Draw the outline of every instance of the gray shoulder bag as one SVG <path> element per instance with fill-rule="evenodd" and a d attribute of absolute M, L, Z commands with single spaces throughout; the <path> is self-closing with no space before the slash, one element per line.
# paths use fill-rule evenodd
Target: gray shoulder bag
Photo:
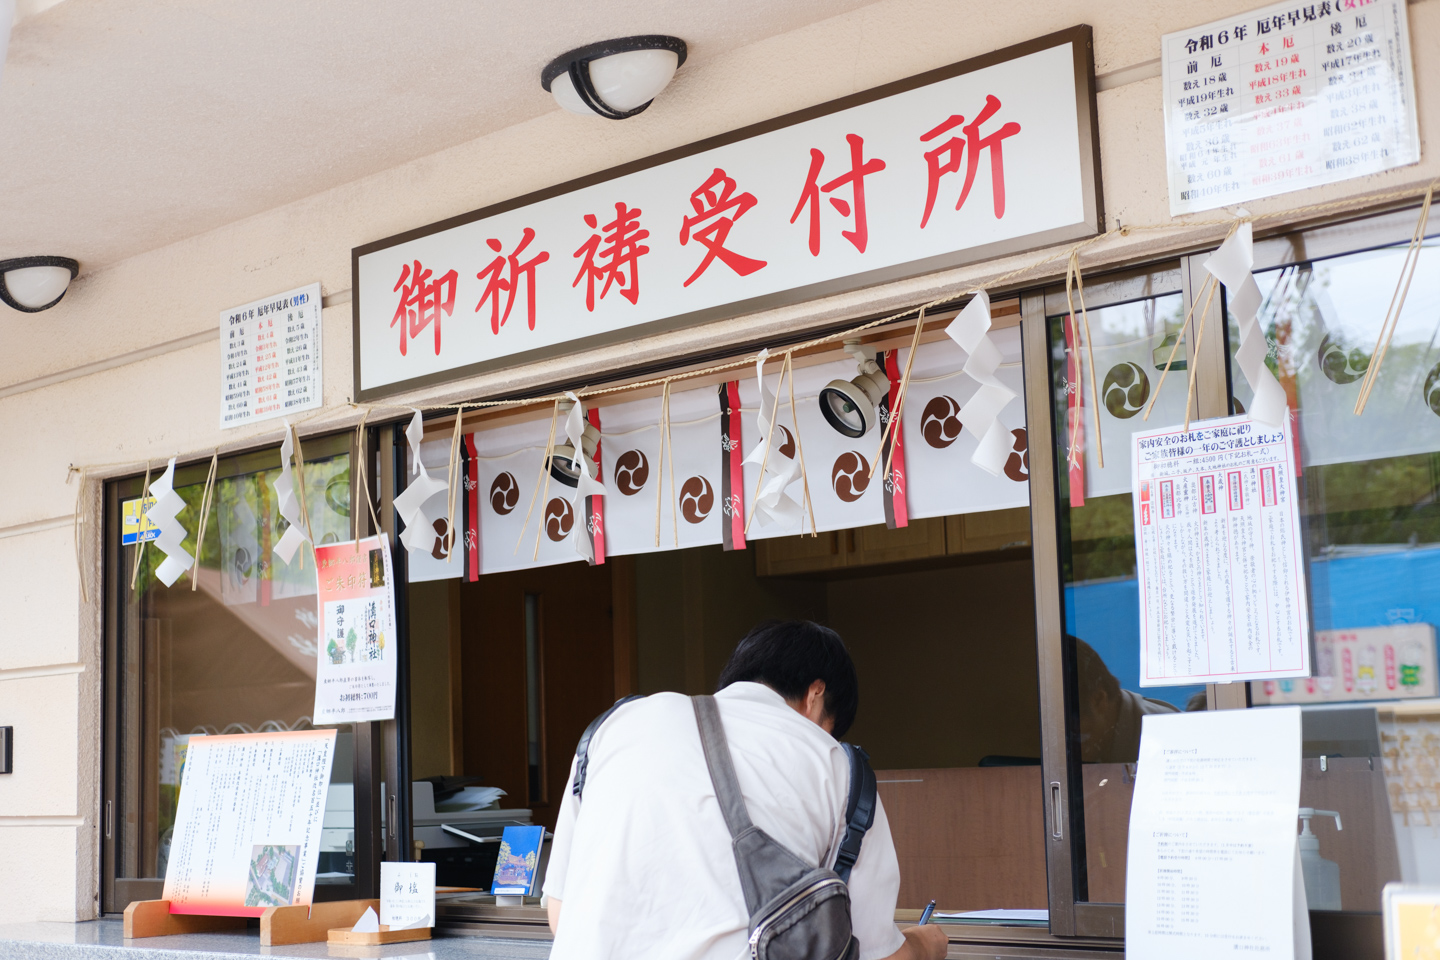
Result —
<path fill-rule="evenodd" d="M 852 933 L 848 879 L 864 833 L 873 819 L 875 790 L 873 774 L 862 750 L 851 750 L 852 784 L 845 836 L 837 862 L 843 873 L 823 867 L 812 867 L 752 823 L 743 800 L 716 703 L 712 696 L 695 696 L 692 701 L 709 772 L 729 833 L 749 916 L 749 950 L 752 960 L 857 960 L 860 946 Z"/>

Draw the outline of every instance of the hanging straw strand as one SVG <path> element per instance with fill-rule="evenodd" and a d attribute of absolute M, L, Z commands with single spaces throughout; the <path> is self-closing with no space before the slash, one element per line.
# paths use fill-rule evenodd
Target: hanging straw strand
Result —
<path fill-rule="evenodd" d="M 1083 280 L 1079 264 L 1079 246 L 1071 249 L 1066 274 L 1066 289 L 1067 307 L 1071 324 L 1077 335 L 1083 329 L 1085 354 L 1079 354 L 1077 343 L 1077 360 L 1083 359 L 1088 360 L 1081 366 L 1088 366 L 1091 399 L 1095 417 L 1097 462 L 1100 469 L 1104 468 L 1103 442 L 1099 409 L 1099 395 L 1096 387 L 1093 345 L 1083 293 Z M 1072 447 L 1077 438 L 1076 431 L 1083 428 L 1083 391 L 1079 405 L 1082 409 L 1081 416 L 1075 418 L 1077 425 L 1072 425 Z M 1077 326 L 1072 291 L 1072 284 L 1079 294 L 1081 306 L 1080 315 L 1081 323 Z M 1076 391 L 1082 391 L 1082 383 L 1076 383 Z M 1084 379 L 1083 372 L 1080 379 Z"/>
<path fill-rule="evenodd" d="M 356 488 L 365 501 L 371 517 L 374 536 L 383 536 L 383 531 L 372 499 L 370 495 L 366 462 L 367 458 L 367 436 L 365 432 L 365 426 L 368 413 L 368 409 L 363 412 L 357 427 L 357 458 L 359 470 L 359 484 Z M 351 510 L 352 518 L 354 550 L 359 553 L 360 532 L 359 534 L 360 514 L 352 502 Z"/>
<path fill-rule="evenodd" d="M 657 426 L 658 438 L 658 452 L 655 467 L 656 487 L 654 541 L 655 547 L 659 547 L 663 508 L 663 489 L 664 485 L 663 472 L 667 441 L 669 437 L 668 423 L 669 417 L 669 396 L 670 384 L 667 379 L 662 388 L 660 420 Z"/>
<path fill-rule="evenodd" d="M 75 508 L 72 517 L 72 538 L 82 603 L 88 603 L 88 593 L 84 566 L 81 558 L 82 552 L 81 528 L 86 521 L 86 471 L 82 468 L 71 465 L 67 472 L 67 484 L 73 479 L 75 474 L 79 474 Z"/>
<path fill-rule="evenodd" d="M 671 434 L 671 412 L 670 407 L 671 385 L 668 380 L 664 387 L 663 397 L 664 411 L 663 417 L 665 437 L 665 451 L 672 502 L 672 533 L 674 545 L 678 547 L 678 519 L 679 511 L 678 494 L 674 479 L 673 440 Z"/>
<path fill-rule="evenodd" d="M 1194 354 L 1198 359 L 1203 341 L 1209 309 L 1216 290 L 1220 284 L 1212 279 L 1204 303 L 1201 308 L 1196 335 Z M 1185 422 L 1185 432 L 1189 432 L 1191 419 L 1192 401 L 1198 391 L 1198 377 L 1192 375 L 1188 377 Z"/>
<path fill-rule="evenodd" d="M 198 574 L 209 512 L 212 504 L 213 490 L 218 468 L 218 446 L 213 454 L 201 500 L 199 521 L 197 527 L 195 560 L 191 567 L 191 591 L 195 592 L 198 585 Z"/>
<path fill-rule="evenodd" d="M 813 512 L 813 500 L 810 493 L 799 420 L 796 409 L 793 385 L 793 369 L 788 383 L 789 393 L 789 400 L 792 417 L 792 422 L 795 428 L 795 437 L 798 455 L 800 463 L 804 502 L 810 522 L 812 539 L 818 536 L 818 531 Z M 787 367 L 793 362 L 793 354 L 786 353 Z"/>
<path fill-rule="evenodd" d="M 447 474 L 447 482 L 449 493 L 447 509 L 447 542 L 446 563 L 452 562 L 455 552 L 454 547 L 457 542 L 456 531 L 454 520 L 456 512 L 458 487 L 463 481 L 460 469 L 460 447 L 462 432 L 463 412 L 457 408 L 455 419 L 455 425 L 452 437 Z"/>
<path fill-rule="evenodd" d="M 1400 276 L 1377 341 L 1374 362 L 1368 367 L 1354 411 L 1357 416 L 1363 414 L 1396 329 L 1423 246 L 1435 185 L 1433 181 L 1426 191 L 1420 215 L 1400 272 Z"/>
<path fill-rule="evenodd" d="M 552 417 L 549 429 L 549 435 L 544 456 L 541 461 L 531 499 L 514 551 L 518 555 L 518 549 L 523 540 L 537 498 L 540 492 L 542 481 L 545 483 L 548 496 L 548 471 L 551 457 L 553 453 L 555 430 L 558 416 L 559 398 L 553 402 Z M 538 538 L 537 536 L 536 551 L 538 556 Z"/>
<path fill-rule="evenodd" d="M 149 489 L 151 477 L 151 468 L 148 459 L 146 465 L 145 475 L 139 500 L 137 506 L 137 539 L 136 552 L 130 582 L 130 591 L 135 592 L 142 556 L 147 542 L 144 538 L 148 510 L 145 502 L 149 495 Z"/>

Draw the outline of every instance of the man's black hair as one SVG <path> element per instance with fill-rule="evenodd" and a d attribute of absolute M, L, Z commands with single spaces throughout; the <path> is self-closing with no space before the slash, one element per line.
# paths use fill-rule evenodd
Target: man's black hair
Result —
<path fill-rule="evenodd" d="M 717 691 L 737 682 L 750 681 L 765 683 L 788 701 L 804 700 L 812 683 L 817 679 L 825 682 L 824 709 L 834 723 L 833 736 L 841 739 L 853 723 L 858 707 L 858 682 L 853 662 L 840 636 L 827 627 L 805 620 L 769 620 L 757 625 L 739 642 L 719 678 Z"/>

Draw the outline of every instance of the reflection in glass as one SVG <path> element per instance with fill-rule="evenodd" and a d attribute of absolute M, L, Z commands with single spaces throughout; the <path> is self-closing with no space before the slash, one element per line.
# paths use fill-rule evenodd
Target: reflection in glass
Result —
<path fill-rule="evenodd" d="M 1311 679 L 1251 684 L 1253 703 L 1304 703 L 1305 739 L 1301 806 L 1339 811 L 1344 830 L 1328 817 L 1316 816 L 1310 825 L 1319 848 L 1311 851 L 1306 887 L 1313 887 L 1312 908 L 1377 911 L 1383 884 L 1391 880 L 1440 883 L 1440 700 L 1435 699 L 1435 624 L 1440 622 L 1440 298 L 1440 244 L 1427 239 L 1405 305 L 1362 417 L 1354 412 L 1405 254 L 1404 245 L 1297 264 L 1255 274 L 1264 299 L 1259 318 L 1270 344 L 1268 360 L 1295 410 L 1312 620 L 1316 633 L 1315 675 Z M 1243 411 L 1252 394 L 1232 361 L 1235 410 Z M 1320 859 L 1339 865 L 1339 896 L 1321 880 Z M 1231 346 L 1237 340 L 1231 317 Z"/>
<path fill-rule="evenodd" d="M 1089 310 L 1104 457 L 1102 469 L 1094 440 L 1095 410 L 1084 409 L 1084 431 L 1057 430 L 1056 460 L 1061 498 L 1059 513 L 1067 656 L 1072 657 L 1084 790 L 1085 851 L 1089 901 L 1123 902 L 1129 811 L 1143 715 L 1205 708 L 1204 686 L 1140 687 L 1140 627 L 1131 488 L 1131 435 L 1135 432 L 1184 420 L 1188 376 L 1185 343 L 1177 343 L 1185 315 L 1180 293 L 1161 293 L 1155 297 Z M 1051 367 L 1056 423 L 1074 425 L 1075 332 L 1064 316 L 1050 319 Z M 1090 403 L 1088 370 L 1083 378 L 1085 402 Z M 1175 360 L 1160 383 L 1173 349 Z M 1072 440 L 1084 453 L 1071 456 Z M 1153 402 L 1148 422 L 1144 414 Z"/>
<path fill-rule="evenodd" d="M 187 749 L 195 736 L 304 729 L 311 728 L 317 648 L 316 579 L 313 552 L 304 546 L 288 565 L 273 556 L 272 545 L 284 531 L 273 486 L 279 469 L 226 476 L 223 461 L 192 580 L 188 574 L 167 589 L 153 574 L 165 557 L 151 545 L 119 550 L 119 654 L 124 677 L 120 688 L 121 759 L 116 876 L 142 878 L 164 876 Z M 322 834 L 318 883 L 353 882 L 354 814 L 351 731 L 341 726 Z M 348 455 L 305 464 L 307 503 L 316 542 L 350 539 Z M 183 547 L 195 556 L 204 470 L 181 471 L 175 488 L 187 504 L 177 518 L 189 533 Z M 183 483 L 198 472 L 199 482 Z"/>

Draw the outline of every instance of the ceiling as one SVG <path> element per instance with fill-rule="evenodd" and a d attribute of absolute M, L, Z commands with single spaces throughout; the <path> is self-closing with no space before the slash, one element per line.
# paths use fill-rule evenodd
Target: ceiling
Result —
<path fill-rule="evenodd" d="M 861 6 L 869 0 L 728 0 L 716 4 L 677 0 L 484 0 L 21 0 L 0 90 L 0 258 L 51 253 L 78 258 L 86 272 L 559 109 L 539 85 L 540 69 L 555 55 L 585 42 L 639 33 L 666 33 L 686 40 L 693 63 Z"/>

